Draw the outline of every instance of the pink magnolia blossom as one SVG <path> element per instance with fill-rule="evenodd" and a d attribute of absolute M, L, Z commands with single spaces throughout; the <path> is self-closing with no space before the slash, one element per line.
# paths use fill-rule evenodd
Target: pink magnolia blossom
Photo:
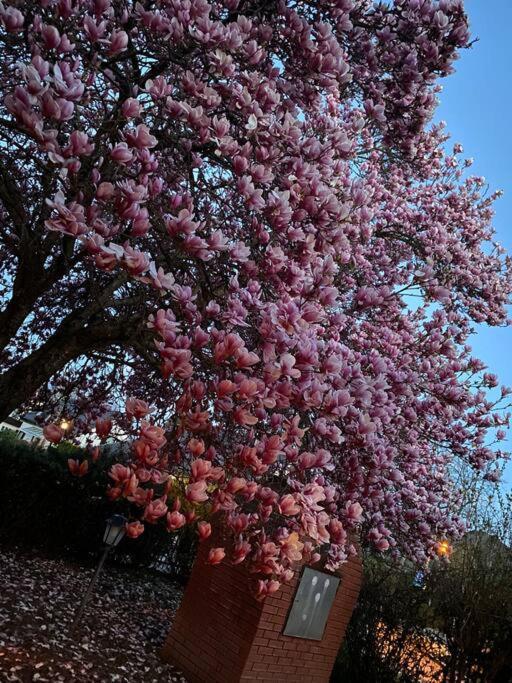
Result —
<path fill-rule="evenodd" d="M 156 138 L 152 135 L 151 135 L 147 126 L 143 124 L 139 124 L 134 131 L 128 131 L 125 133 L 125 137 L 130 147 L 134 147 L 138 149 L 142 149 L 154 147 L 157 143 Z"/>
<path fill-rule="evenodd" d="M 113 160 L 119 163 L 124 164 L 129 164 L 133 159 L 133 152 L 130 150 L 125 142 L 120 142 L 112 149 L 110 155 Z"/>
<path fill-rule="evenodd" d="M 193 478 L 197 480 L 203 480 L 207 478 L 210 473 L 212 466 L 211 462 L 201 459 L 195 459 L 191 464 L 191 473 Z"/>
<path fill-rule="evenodd" d="M 128 43 L 128 36 L 125 31 L 113 31 L 110 38 L 107 42 L 109 49 L 109 53 L 113 55 L 117 54 L 122 51 L 126 50 Z"/>
<path fill-rule="evenodd" d="M 212 531 L 211 524 L 205 521 L 201 521 L 200 523 L 199 521 L 197 528 L 199 537 L 201 541 L 205 540 L 211 535 Z"/>
<path fill-rule="evenodd" d="M 281 541 L 281 552 L 291 563 L 298 562 L 302 559 L 302 551 L 304 547 L 304 543 L 300 542 L 298 533 L 294 531 Z"/>
<path fill-rule="evenodd" d="M 147 443 L 153 448 L 157 450 L 161 448 L 166 442 L 164 431 L 161 427 L 147 422 L 142 422 L 140 429 L 140 438 Z"/>
<path fill-rule="evenodd" d="M 257 585 L 256 596 L 259 601 L 263 600 L 270 595 L 278 591 L 280 587 L 280 582 L 272 579 L 267 579 L 265 580 L 259 580 Z"/>
<path fill-rule="evenodd" d="M 178 511 L 175 511 L 167 513 L 166 520 L 167 529 L 170 531 L 174 531 L 184 526 L 187 522 L 187 521 L 184 515 Z"/>
<path fill-rule="evenodd" d="M 123 461 L 110 468 L 108 498 L 131 503 L 144 521 L 174 528 L 195 524 L 200 538 L 218 532 L 230 562 L 248 562 L 262 599 L 292 577 L 297 562 L 323 561 L 335 569 L 354 552 L 354 541 L 422 564 L 433 556 L 438 538 L 454 540 L 464 531 L 456 510 L 461 493 L 452 475 L 455 459 L 493 480 L 503 451 L 490 441 L 508 427 L 507 391 L 493 393 L 498 381 L 468 349 L 475 324 L 505 325 L 512 289 L 510 264 L 491 227 L 494 198 L 457 145 L 449 151 L 444 127 L 432 124 L 439 78 L 449 75 L 461 49 L 471 44 L 463 2 L 284 0 L 261 12 L 261 3 L 166 1 L 0 2 L 0 41 L 2 48 L 0 135 L 6 192 L 0 192 L 0 257 L 3 287 L 0 333 L 0 418 L 22 405 L 45 408 L 49 424 L 61 415 L 63 396 L 74 422 L 73 437 L 93 430 L 104 440 L 114 429 L 123 441 Z M 58 426 L 48 424 L 45 433 L 51 442 L 61 439 Z M 95 460 L 92 452 L 75 469 Z"/>
<path fill-rule="evenodd" d="M 133 276 L 143 275 L 149 268 L 150 262 L 147 255 L 140 251 L 127 246 L 124 251 L 124 257 L 123 262 L 128 272 Z"/>
<path fill-rule="evenodd" d="M 353 503 L 349 501 L 346 506 L 346 516 L 350 521 L 354 522 L 358 522 L 362 519 L 363 507 L 357 502 Z"/>
<path fill-rule="evenodd" d="M 121 108 L 123 115 L 127 118 L 137 118 L 140 114 L 140 103 L 136 99 L 132 98 L 127 98 L 123 103 Z"/>
<path fill-rule="evenodd" d="M 143 519 L 150 523 L 154 523 L 158 521 L 158 519 L 164 517 L 167 513 L 168 507 L 162 499 L 157 499 L 149 502 L 145 509 Z"/>
<path fill-rule="evenodd" d="M 200 503 L 204 502 L 208 499 L 208 495 L 206 491 L 207 483 L 203 480 L 193 483 L 188 485 L 186 491 L 186 497 L 189 502 L 194 503 Z"/>
<path fill-rule="evenodd" d="M 84 460 L 81 462 L 75 459 L 68 459 L 68 466 L 69 470 L 73 476 L 81 477 L 86 475 L 88 471 L 89 464 L 88 460 Z"/>
<path fill-rule="evenodd" d="M 141 522 L 137 520 L 126 524 L 125 531 L 126 529 L 126 536 L 134 539 L 139 537 L 144 531 L 144 526 Z"/>
<path fill-rule="evenodd" d="M 297 514 L 300 512 L 300 508 L 297 504 L 292 494 L 287 494 L 281 498 L 279 502 L 279 508 L 282 514 L 286 516 L 292 516 Z"/>
<path fill-rule="evenodd" d="M 46 425 L 43 429 L 43 434 L 44 438 L 50 442 L 55 444 L 59 443 L 62 439 L 64 435 L 63 431 L 58 425 L 50 423 Z"/>
<path fill-rule="evenodd" d="M 149 414 L 151 409 L 147 402 L 140 399 L 134 397 L 130 397 L 126 402 L 126 414 L 131 417 L 138 419 L 142 418 Z"/>
<path fill-rule="evenodd" d="M 13 7 L 4 8 L 3 5 L 0 9 L 0 19 L 4 25 L 8 32 L 15 32 L 21 30 L 23 26 L 24 22 L 24 17 L 22 13 L 17 9 Z"/>
<path fill-rule="evenodd" d="M 235 544 L 232 555 L 232 563 L 235 565 L 244 562 L 247 556 L 250 552 L 252 548 L 251 544 L 247 541 L 240 541 Z"/>
<path fill-rule="evenodd" d="M 203 441 L 199 439 L 193 438 L 189 440 L 187 445 L 193 457 L 198 457 L 205 452 L 205 446 Z"/>
<path fill-rule="evenodd" d="M 209 551 L 207 562 L 212 565 L 220 564 L 224 558 L 226 554 L 225 549 L 221 547 L 213 548 Z"/>
<path fill-rule="evenodd" d="M 247 482 L 245 478 L 239 477 L 233 477 L 227 482 L 226 489 L 229 493 L 233 494 L 241 492 L 245 490 L 247 486 Z"/>
<path fill-rule="evenodd" d="M 132 475 L 132 471 L 130 467 L 123 465 L 119 463 L 115 463 L 110 470 L 109 475 L 116 483 L 120 483 L 125 481 L 129 479 Z"/>
<path fill-rule="evenodd" d="M 112 426 L 112 420 L 109 418 L 97 418 L 95 422 L 95 430 L 98 437 L 103 440 L 107 438 L 111 432 Z"/>

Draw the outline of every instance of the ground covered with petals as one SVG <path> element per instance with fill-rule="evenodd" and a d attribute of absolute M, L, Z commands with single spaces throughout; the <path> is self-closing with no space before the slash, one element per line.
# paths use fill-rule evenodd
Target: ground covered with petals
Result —
<path fill-rule="evenodd" d="M 158 652 L 181 598 L 182 588 L 163 576 L 146 574 L 107 567 L 92 598 L 81 626 L 74 635 L 70 633 L 74 612 L 92 574 L 93 569 L 57 560 L 44 558 L 32 553 L 0 549 L 0 574 L 2 578 L 2 590 L 0 596 L 0 681 L 50 681 L 54 683 L 65 681 L 87 682 L 92 681 L 128 683 L 176 682 L 185 683 L 185 679 L 169 665 L 160 660 Z"/>

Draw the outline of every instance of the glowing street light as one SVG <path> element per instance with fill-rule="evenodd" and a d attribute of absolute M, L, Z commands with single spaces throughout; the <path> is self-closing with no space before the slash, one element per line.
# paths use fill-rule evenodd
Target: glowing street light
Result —
<path fill-rule="evenodd" d="M 439 557 L 448 557 L 450 556 L 452 551 L 452 547 L 450 543 L 446 540 L 441 540 L 437 545 L 437 547 L 436 552 Z"/>

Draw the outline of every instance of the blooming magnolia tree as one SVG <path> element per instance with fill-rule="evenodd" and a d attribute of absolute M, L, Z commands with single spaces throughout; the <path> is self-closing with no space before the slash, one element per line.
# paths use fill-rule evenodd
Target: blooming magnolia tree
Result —
<path fill-rule="evenodd" d="M 23 403 L 49 401 L 48 386 L 57 398 L 55 409 L 77 418 L 76 429 L 86 429 L 94 418 L 97 436 L 107 438 L 114 422 L 133 437 L 130 460 L 112 467 L 110 497 L 130 499 L 141 515 L 127 527 L 132 537 L 161 520 L 171 531 L 190 523 L 206 539 L 216 519 L 221 540 L 210 552 L 211 563 L 250 561 L 262 598 L 288 578 L 294 561 L 321 559 L 334 569 L 353 552 L 354 531 L 378 548 L 425 562 L 441 538 L 457 535 L 462 526 L 449 510 L 456 493 L 449 466 L 456 457 L 494 477 L 497 452 L 488 445 L 506 419 L 484 391 L 497 383 L 465 345 L 473 322 L 503 325 L 512 282 L 501 248 L 492 242 L 492 197 L 486 197 L 483 179 L 469 176 L 458 149 L 446 156 L 442 128 L 425 129 L 435 105 L 436 77 L 449 74 L 458 49 L 468 44 L 467 22 L 460 0 L 396 0 L 392 3 L 363 0 L 158 0 L 138 2 L 114 0 L 17 1 L 1 3 L 0 201 L 2 277 L 0 417 Z M 63 438 L 62 427 L 50 423 L 44 432 L 52 442 Z M 71 470 L 82 476 L 89 465 L 71 461 Z M 117 396 L 131 396 L 121 416 Z"/>

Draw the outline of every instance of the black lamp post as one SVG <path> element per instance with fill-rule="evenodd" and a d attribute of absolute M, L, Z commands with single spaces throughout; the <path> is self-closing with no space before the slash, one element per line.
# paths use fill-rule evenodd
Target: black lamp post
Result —
<path fill-rule="evenodd" d="M 103 540 L 107 551 L 118 545 L 124 536 L 125 534 L 125 527 L 127 520 L 125 516 L 120 514 L 114 514 L 107 520 Z"/>
<path fill-rule="evenodd" d="M 109 552 L 121 541 L 125 534 L 125 527 L 127 520 L 122 514 L 113 514 L 106 522 L 106 527 L 103 537 L 104 549 L 95 572 L 90 582 L 79 606 L 72 625 L 72 631 L 76 628 L 80 622 L 85 608 L 95 586 Z"/>

